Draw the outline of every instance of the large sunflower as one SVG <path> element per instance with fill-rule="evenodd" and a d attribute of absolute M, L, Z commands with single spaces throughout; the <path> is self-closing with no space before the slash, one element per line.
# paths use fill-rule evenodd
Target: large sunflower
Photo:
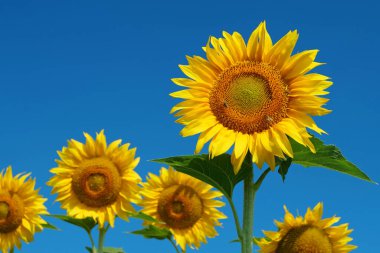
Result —
<path fill-rule="evenodd" d="M 40 216 L 48 213 L 44 203 L 47 200 L 38 194 L 39 190 L 34 189 L 35 185 L 35 179 L 30 179 L 30 174 L 19 174 L 13 177 L 12 173 L 12 169 L 9 165 L 5 172 L 1 170 L 0 177 L 0 248 L 3 253 L 7 253 L 9 249 L 12 250 L 15 246 L 20 249 L 22 240 L 28 243 L 32 241 L 35 232 L 39 232 L 43 229 L 42 225 L 46 223 Z"/>
<path fill-rule="evenodd" d="M 113 228 L 116 215 L 127 220 L 127 212 L 133 212 L 135 208 L 130 204 L 139 201 L 139 184 L 141 180 L 139 175 L 133 170 L 139 162 L 139 158 L 135 158 L 136 148 L 128 149 L 130 144 L 125 144 L 120 146 L 122 140 L 117 140 L 107 145 L 106 138 L 102 130 L 94 140 L 90 135 L 84 133 L 86 140 L 84 144 L 72 139 L 68 141 L 68 147 L 63 147 L 62 151 L 58 153 L 61 159 L 56 161 L 59 167 L 51 169 L 51 172 L 55 174 L 47 184 L 53 187 L 52 193 L 58 193 L 57 201 L 61 202 L 62 208 L 66 209 L 69 215 L 76 218 L 82 218 L 91 217 L 98 221 L 101 228 L 107 221 Z"/>
<path fill-rule="evenodd" d="M 143 212 L 165 223 L 160 223 L 156 226 L 167 227 L 172 233 L 177 243 L 184 250 L 187 246 L 199 248 L 201 243 L 206 243 L 206 237 L 215 237 L 217 233 L 214 226 L 221 225 L 218 220 L 227 217 L 216 208 L 221 207 L 225 203 L 214 199 L 223 195 L 218 191 L 213 191 L 211 186 L 188 175 L 176 171 L 171 168 L 167 169 L 161 168 L 159 177 L 150 173 L 146 183 L 143 183 L 143 188 L 141 192 L 143 199 L 140 205 L 143 207 Z"/>
<path fill-rule="evenodd" d="M 340 218 L 335 216 L 328 218 L 322 219 L 323 209 L 322 203 L 318 203 L 312 211 L 309 207 L 304 217 L 299 216 L 295 218 L 284 206 L 285 212 L 284 222 L 275 221 L 279 231 L 263 231 L 267 238 L 256 241 L 260 248 L 259 252 L 264 253 L 347 253 L 357 248 L 356 246 L 347 244 L 352 240 L 348 235 L 353 231 L 348 228 L 348 224 L 344 224 L 337 226 L 331 226 L 340 220 Z"/>
<path fill-rule="evenodd" d="M 211 37 L 205 48 L 207 60 L 199 56 L 187 57 L 189 65 L 180 65 L 181 69 L 189 78 L 176 78 L 172 79 L 174 83 L 187 89 L 171 93 L 172 97 L 186 99 L 172 108 L 171 113 L 176 112 L 175 116 L 181 117 L 176 121 L 186 126 L 182 129 L 181 134 L 186 137 L 200 133 L 195 152 L 200 152 L 204 145 L 210 140 L 209 151 L 212 157 L 224 153 L 234 145 L 231 159 L 236 173 L 239 169 L 248 151 L 252 154 L 253 161 L 261 168 L 265 161 L 273 170 L 275 166 L 274 156 L 282 157 L 287 156 L 292 157 L 293 153 L 288 138 L 289 137 L 315 151 L 306 127 L 320 133 L 325 132 L 317 127 L 310 115 L 323 115 L 331 112 L 321 107 L 329 100 L 317 96 L 328 94 L 325 89 L 332 85 L 327 76 L 314 73 L 307 74 L 310 70 L 322 64 L 314 61 L 319 50 L 310 50 L 291 55 L 298 38 L 298 31 L 291 31 L 273 45 L 264 21 L 253 32 L 247 44 L 239 33 L 235 32 L 231 34 L 223 32 L 224 38 Z"/>

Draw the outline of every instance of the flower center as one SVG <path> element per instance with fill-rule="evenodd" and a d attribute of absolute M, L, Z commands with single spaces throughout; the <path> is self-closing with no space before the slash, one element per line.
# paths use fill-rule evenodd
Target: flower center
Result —
<path fill-rule="evenodd" d="M 264 131 L 283 119 L 286 115 L 288 100 L 288 90 L 287 85 L 283 80 L 280 72 L 272 66 L 266 63 L 244 61 L 246 62 L 240 62 L 223 71 L 219 76 L 210 94 L 209 102 L 211 110 L 221 124 L 232 130 L 248 134 Z"/>
<path fill-rule="evenodd" d="M 3 202 L 0 202 L 0 221 L 1 221 L 5 220 L 8 216 L 9 212 L 9 206 L 5 201 L 1 201 Z"/>
<path fill-rule="evenodd" d="M 193 226 L 201 217 L 203 213 L 203 204 L 201 199 L 197 193 L 191 187 L 182 185 L 174 185 L 165 189 L 161 194 L 158 203 L 157 209 L 160 219 L 164 221 L 169 227 L 179 229 L 185 229 Z"/>
<path fill-rule="evenodd" d="M 328 237 L 324 231 L 319 228 L 311 226 L 306 225 L 300 227 L 291 229 L 284 237 L 280 242 L 278 247 L 275 253 L 333 253 L 332 245 Z"/>
<path fill-rule="evenodd" d="M 183 213 L 184 209 L 184 204 L 180 201 L 174 201 L 172 204 L 172 209 L 174 213 L 179 214 Z"/>
<path fill-rule="evenodd" d="M 120 191 L 121 183 L 120 173 L 114 164 L 106 158 L 101 157 L 85 161 L 81 165 L 73 176 L 72 188 L 78 199 L 84 204 L 91 207 L 101 207 L 106 206 L 115 202 Z"/>
<path fill-rule="evenodd" d="M 107 178 L 102 174 L 94 173 L 96 174 L 92 174 L 88 177 L 87 184 L 88 189 L 93 192 L 99 192 L 105 189 L 105 186 Z"/>
<path fill-rule="evenodd" d="M 22 219 L 24 212 L 24 208 L 22 200 L 16 195 L 11 196 L 4 194 L 0 194 L 0 234 L 3 233 L 8 233 L 13 231 L 17 229 L 22 223 Z"/>
<path fill-rule="evenodd" d="M 242 75 L 237 77 L 232 81 L 230 86 L 226 93 L 226 100 L 225 102 L 227 107 L 230 106 L 245 114 L 255 113 L 256 112 L 263 108 L 263 107 L 270 99 L 271 94 L 267 84 L 266 80 L 259 76 L 251 75 Z"/>

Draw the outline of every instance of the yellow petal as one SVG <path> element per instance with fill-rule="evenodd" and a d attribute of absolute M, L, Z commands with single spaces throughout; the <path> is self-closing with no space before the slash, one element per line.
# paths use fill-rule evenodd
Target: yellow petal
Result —
<path fill-rule="evenodd" d="M 315 59 L 318 52 L 318 50 L 307 50 L 309 51 L 304 51 L 295 55 L 291 57 L 289 61 L 281 70 L 282 74 L 285 78 L 286 80 L 290 80 L 298 76 L 302 75 L 306 73 L 310 70 L 310 67 L 313 63 Z"/>
<path fill-rule="evenodd" d="M 298 31 L 290 31 L 290 32 L 280 39 L 269 51 L 265 58 L 265 61 L 271 63 L 271 65 L 278 67 L 276 68 L 281 70 L 285 63 L 287 63 L 290 58 L 290 56 L 297 42 L 299 36 L 297 32 Z"/>
<path fill-rule="evenodd" d="M 206 143 L 214 137 L 214 136 L 224 127 L 220 124 L 215 125 L 215 126 L 208 129 L 201 133 L 198 139 L 196 146 L 195 153 L 199 153 L 202 149 L 205 144 Z"/>
<path fill-rule="evenodd" d="M 219 132 L 212 140 L 210 143 L 209 148 L 209 152 L 211 155 L 211 157 L 214 157 L 224 153 L 229 150 L 235 141 L 236 137 L 236 133 L 233 131 L 226 128 L 222 128 Z"/>
<path fill-rule="evenodd" d="M 206 130 L 216 125 L 217 123 L 215 116 L 209 116 L 209 117 L 197 120 L 192 121 L 191 123 L 186 126 L 181 130 L 180 134 L 185 137 L 197 134 Z"/>

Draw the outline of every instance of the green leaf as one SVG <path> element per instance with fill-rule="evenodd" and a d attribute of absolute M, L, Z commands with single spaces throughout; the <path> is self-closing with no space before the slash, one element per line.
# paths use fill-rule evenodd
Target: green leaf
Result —
<path fill-rule="evenodd" d="M 125 251 L 121 248 L 105 247 L 103 249 L 103 253 L 125 253 Z M 95 253 L 93 252 L 91 247 L 85 247 L 88 252 L 91 253 Z M 96 252 L 96 249 L 95 250 Z"/>
<path fill-rule="evenodd" d="M 127 212 L 128 216 L 134 218 L 150 222 L 156 222 L 158 221 L 154 218 L 142 212 L 132 213 L 134 212 Z"/>
<path fill-rule="evenodd" d="M 68 216 L 64 215 L 48 215 L 50 216 L 61 220 L 74 225 L 82 228 L 89 232 L 97 225 L 97 222 L 93 219 L 92 218 L 78 219 Z"/>
<path fill-rule="evenodd" d="M 110 247 L 107 247 L 103 248 L 103 253 L 125 253 L 123 249 L 121 248 L 114 248 Z"/>
<path fill-rule="evenodd" d="M 155 226 L 151 225 L 148 226 L 140 230 L 137 230 L 130 233 L 132 233 L 137 235 L 141 235 L 149 239 L 155 239 L 162 240 L 171 238 L 172 234 L 171 233 L 168 229 L 164 228 L 159 228 Z"/>
<path fill-rule="evenodd" d="M 194 177 L 213 186 L 222 192 L 227 198 L 232 198 L 232 193 L 235 186 L 237 184 L 244 179 L 246 175 L 252 168 L 249 162 L 245 160 L 242 165 L 241 169 L 237 175 L 235 175 L 231 162 L 231 156 L 228 154 L 223 154 L 212 159 L 209 159 L 209 155 L 205 154 L 201 155 L 180 156 L 158 159 L 152 161 L 165 164 L 177 169 L 176 170 Z"/>
<path fill-rule="evenodd" d="M 278 162 L 279 166 L 278 172 L 281 176 L 284 183 L 285 179 L 285 178 L 288 172 L 290 166 L 292 162 L 292 158 L 288 157 L 285 159 L 276 158 L 280 161 Z"/>
<path fill-rule="evenodd" d="M 42 224 L 42 227 L 46 229 L 56 230 L 59 231 L 60 229 L 53 225 L 47 222 L 44 224 Z"/>
<path fill-rule="evenodd" d="M 255 245 L 259 245 L 257 243 L 257 240 L 262 239 L 258 237 L 254 237 L 253 236 L 252 241 Z M 231 241 L 229 242 L 231 243 L 240 243 L 241 242 L 240 239 L 235 239 Z"/>
<path fill-rule="evenodd" d="M 370 178 L 355 165 L 349 161 L 343 156 L 341 152 L 336 146 L 332 145 L 328 145 L 324 144 L 321 140 L 313 136 L 310 140 L 314 145 L 316 149 L 316 153 L 312 153 L 308 148 L 300 144 L 293 140 L 290 140 L 293 150 L 294 156 L 292 161 L 305 167 L 322 167 L 330 169 L 364 180 L 372 183 L 376 183 L 370 179 Z"/>

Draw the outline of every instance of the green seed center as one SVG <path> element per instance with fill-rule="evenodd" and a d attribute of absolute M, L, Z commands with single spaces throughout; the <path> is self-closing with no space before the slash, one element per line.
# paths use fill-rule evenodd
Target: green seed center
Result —
<path fill-rule="evenodd" d="M 97 174 L 93 174 L 88 177 L 87 182 L 89 190 L 90 190 L 93 192 L 99 192 L 103 190 L 104 190 L 106 183 L 106 179 L 104 175 L 103 174 L 95 173 Z"/>
<path fill-rule="evenodd" d="M 271 97 L 269 88 L 266 80 L 259 76 L 255 75 L 243 75 L 234 79 L 231 84 L 226 97 L 225 106 L 233 108 L 237 110 L 243 114 L 247 114 L 254 113 L 260 110 L 270 101 Z"/>
<path fill-rule="evenodd" d="M 9 205 L 5 202 L 0 202 L 0 220 L 4 220 L 7 219 L 7 218 L 9 214 Z"/>
<path fill-rule="evenodd" d="M 180 201 L 174 201 L 172 205 L 172 208 L 173 212 L 179 214 L 183 212 L 184 210 L 184 206 L 182 202 Z"/>

